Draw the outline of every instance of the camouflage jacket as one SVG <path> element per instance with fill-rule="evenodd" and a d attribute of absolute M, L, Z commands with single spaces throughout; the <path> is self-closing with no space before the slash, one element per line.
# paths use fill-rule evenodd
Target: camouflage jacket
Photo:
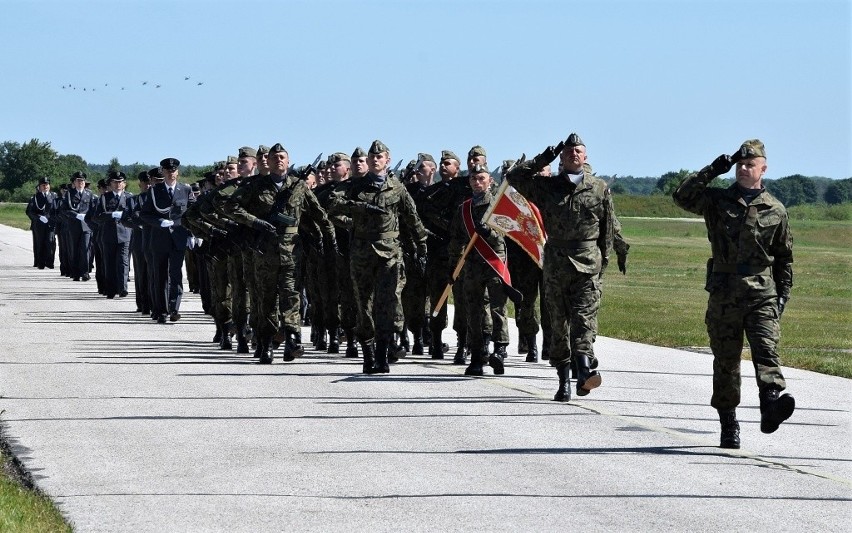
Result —
<path fill-rule="evenodd" d="M 785 207 L 780 201 L 764 190 L 747 205 L 736 183 L 727 188 L 711 188 L 707 186 L 714 177 L 707 166 L 700 171 L 687 177 L 673 193 L 673 198 L 677 205 L 688 211 L 704 217 L 713 256 L 708 264 L 707 290 L 745 289 L 766 296 L 778 295 L 788 299 L 793 282 L 792 263 L 792 236 Z"/>
<path fill-rule="evenodd" d="M 466 208 L 467 204 L 463 203 L 456 210 L 451 226 L 451 239 L 448 247 L 449 251 L 450 265 L 454 268 L 472 237 L 468 232 L 464 222 L 462 210 Z M 486 191 L 483 197 L 477 201 L 472 198 L 472 217 L 475 224 L 482 222 L 483 217 L 493 203 L 495 199 L 490 191 Z M 505 241 L 503 236 L 489 227 L 485 226 L 488 231 L 488 237 L 484 240 L 505 263 L 507 256 Z M 468 255 L 465 264 L 480 263 L 484 265 L 485 261 L 473 248 Z"/>
<path fill-rule="evenodd" d="M 457 177 L 451 180 L 439 182 L 429 186 L 415 202 L 420 216 L 424 225 L 433 236 L 429 241 L 430 249 L 435 246 L 446 246 L 450 239 L 450 228 L 454 217 L 459 207 L 464 201 L 473 195 L 467 179 L 463 177 Z"/>
<path fill-rule="evenodd" d="M 329 211 L 332 216 L 349 216 L 352 221 L 351 248 L 354 254 L 356 249 L 371 248 L 373 253 L 388 259 L 398 256 L 401 242 L 407 239 L 414 243 L 418 253 L 426 254 L 426 232 L 417 213 L 413 200 L 401 182 L 395 178 L 387 178 L 379 188 L 374 183 L 370 174 L 366 176 L 350 179 L 351 185 L 340 193 L 336 193 L 329 199 Z M 366 204 L 372 204 L 386 210 L 385 215 L 364 209 Z"/>
<path fill-rule="evenodd" d="M 610 190 L 604 181 L 585 171 L 581 182 L 576 186 L 563 176 L 548 177 L 535 175 L 535 171 L 530 164 L 521 164 L 511 168 L 506 177 L 511 185 L 539 208 L 548 237 L 545 247 L 545 265 L 547 261 L 548 250 L 555 248 L 567 250 L 571 261 L 577 271 L 589 274 L 598 274 L 606 268 L 613 245 L 614 233 L 614 211 Z"/>
<path fill-rule="evenodd" d="M 279 189 L 271 175 L 256 177 L 247 187 L 238 187 L 224 202 L 221 209 L 223 213 L 236 222 L 251 227 L 256 219 L 266 220 L 276 226 L 279 244 L 291 244 L 294 240 L 303 217 L 317 224 L 328 243 L 335 241 L 334 229 L 317 199 L 304 181 L 293 175 L 286 176 Z"/>

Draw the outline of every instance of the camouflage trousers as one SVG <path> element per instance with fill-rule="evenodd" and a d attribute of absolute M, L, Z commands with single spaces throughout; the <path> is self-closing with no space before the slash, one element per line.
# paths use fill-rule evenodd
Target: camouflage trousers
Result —
<path fill-rule="evenodd" d="M 709 297 L 705 320 L 714 358 L 713 367 L 713 393 L 710 404 L 715 408 L 722 410 L 732 409 L 739 405 L 741 396 L 741 362 L 744 338 L 748 339 L 758 387 L 761 390 L 771 384 L 783 390 L 786 386 L 776 349 L 780 336 L 780 330 L 776 297 L 762 296 L 751 298 L 729 291 L 714 291 Z"/>
<path fill-rule="evenodd" d="M 274 335 L 281 324 L 288 333 L 300 333 L 300 301 L 295 282 L 296 267 L 293 252 L 293 243 L 282 240 L 277 243 L 273 241 L 265 247 L 263 255 L 256 256 L 254 261 L 258 300 L 254 308 L 258 314 L 258 333 L 261 337 Z"/>
<path fill-rule="evenodd" d="M 413 264 L 413 261 L 405 261 L 406 282 L 401 295 L 406 327 L 414 333 L 418 332 L 426 326 L 426 306 L 428 295 L 428 287 L 426 278 L 417 270 L 417 266 Z"/>
<path fill-rule="evenodd" d="M 211 297 L 212 309 L 212 315 L 217 324 L 223 325 L 233 320 L 232 307 L 232 290 L 229 273 L 229 260 L 222 259 L 222 260 L 209 262 L 210 272 Z"/>
<path fill-rule="evenodd" d="M 502 283 L 497 275 L 491 267 L 482 261 L 475 258 L 469 257 L 463 269 L 464 279 L 464 302 L 466 313 L 467 342 L 470 347 L 488 350 L 484 345 L 484 335 L 490 335 L 495 342 L 509 342 L 506 308 L 507 298 Z"/>
<path fill-rule="evenodd" d="M 562 257 L 566 252 L 559 250 L 550 252 L 545 261 L 543 276 L 547 306 L 549 310 L 551 331 L 550 342 L 550 365 L 557 367 L 570 363 L 573 355 L 594 356 L 593 345 L 597 331 L 597 314 L 600 304 L 601 293 L 598 274 L 588 274 L 577 271 L 568 257 Z"/>
<path fill-rule="evenodd" d="M 331 255 L 327 256 L 312 248 L 308 252 L 308 282 L 307 287 L 312 313 L 312 324 L 319 329 L 326 331 L 336 331 L 340 324 L 340 317 L 338 301 L 339 289 L 337 284 L 336 261 Z"/>
<path fill-rule="evenodd" d="M 239 328 L 243 328 L 247 325 L 250 303 L 247 280 L 250 276 L 246 275 L 244 265 L 242 252 L 236 251 L 228 256 L 228 276 L 230 280 L 231 288 L 231 306 L 234 324 Z"/>
<path fill-rule="evenodd" d="M 337 256 L 335 260 L 336 273 L 335 274 L 338 289 L 339 305 L 338 309 L 341 327 L 346 331 L 354 329 L 357 322 L 357 309 L 354 288 L 350 271 L 351 258 L 348 253 L 344 256 Z"/>
<path fill-rule="evenodd" d="M 254 308 L 255 303 L 258 297 L 257 290 L 257 284 L 255 280 L 255 266 L 254 268 L 255 254 L 253 251 L 242 251 L 244 280 L 246 285 L 247 295 L 247 306 L 249 311 L 248 320 L 250 326 L 253 330 L 257 330 L 257 318 L 258 314 Z"/>
<path fill-rule="evenodd" d="M 400 252 L 389 258 L 381 257 L 369 250 L 353 250 L 350 274 L 354 286 L 357 305 L 357 318 L 356 335 L 361 342 L 372 340 L 377 336 L 389 338 L 393 333 L 403 331 L 403 318 L 401 300 L 401 294 L 404 283 L 404 275 Z"/>
<path fill-rule="evenodd" d="M 545 331 L 549 331 L 549 312 L 543 301 L 539 306 L 539 296 L 543 289 L 543 276 L 542 269 L 529 259 L 525 258 L 515 261 L 509 259 L 509 269 L 511 274 L 512 286 L 523 295 L 523 301 L 515 305 L 515 318 L 518 331 L 521 336 L 529 336 L 538 334 L 540 323 Z M 547 321 L 548 325 L 544 326 Z"/>

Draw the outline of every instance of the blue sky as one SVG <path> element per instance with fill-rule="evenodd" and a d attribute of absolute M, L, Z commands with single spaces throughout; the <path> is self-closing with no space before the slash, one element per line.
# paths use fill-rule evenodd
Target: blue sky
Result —
<path fill-rule="evenodd" d="M 393 159 L 411 160 L 418 153 L 451 149 L 463 157 L 474 143 L 486 147 L 492 167 L 523 152 L 529 156 L 575 131 L 586 141 L 590 162 L 598 173 L 655 177 L 671 170 L 700 168 L 721 153 L 734 151 L 743 140 L 758 137 L 766 143 L 770 179 L 797 173 L 838 178 L 852 177 L 852 10 L 847 0 L 519 1 L 265 1 L 2 0 L 0 100 L 3 104 L 0 139 L 24 142 L 32 138 L 50 141 L 57 152 L 78 154 L 89 162 L 154 163 L 169 155 L 191 164 L 208 164 L 232 154 L 242 145 L 284 143 L 294 163 L 311 162 L 318 152 L 350 151 L 377 138 L 389 145 Z"/>

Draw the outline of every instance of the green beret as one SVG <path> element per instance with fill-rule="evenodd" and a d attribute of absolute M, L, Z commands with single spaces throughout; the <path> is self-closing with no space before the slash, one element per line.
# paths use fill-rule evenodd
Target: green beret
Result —
<path fill-rule="evenodd" d="M 358 159 L 356 158 L 366 157 L 368 154 L 360 147 L 356 147 L 351 156 L 352 159 Z"/>
<path fill-rule="evenodd" d="M 214 170 L 225 170 L 226 168 L 226 162 L 224 161 L 219 161 L 214 164 Z"/>
<path fill-rule="evenodd" d="M 326 168 L 328 165 L 327 161 L 325 160 L 321 160 L 316 166 L 317 170 L 321 170 Z"/>
<path fill-rule="evenodd" d="M 258 151 L 251 147 L 245 146 L 239 148 L 238 155 L 239 158 L 252 157 L 256 157 Z"/>
<path fill-rule="evenodd" d="M 471 176 L 474 175 L 482 173 L 488 173 L 490 176 L 490 171 L 487 166 L 488 165 L 482 164 L 478 164 L 474 165 L 469 175 Z"/>
<path fill-rule="evenodd" d="M 332 164 L 342 161 L 350 162 L 351 160 L 349 156 L 344 153 L 340 152 L 336 152 L 331 155 L 329 159 Z"/>
<path fill-rule="evenodd" d="M 263 145 L 259 145 L 258 150 L 257 148 L 257 153 L 258 157 L 259 155 L 268 154 L 270 150 L 268 146 Z"/>
<path fill-rule="evenodd" d="M 288 153 L 281 143 L 275 143 L 269 150 L 269 154 L 282 152 L 284 153 Z"/>
<path fill-rule="evenodd" d="M 379 140 L 374 140 L 369 149 L 369 154 L 378 154 L 384 152 L 389 153 L 390 151 L 386 145 Z"/>
<path fill-rule="evenodd" d="M 427 153 L 419 153 L 418 156 L 418 160 L 426 162 L 426 161 L 430 162 L 435 163 L 433 156 Z"/>
<path fill-rule="evenodd" d="M 585 146 L 584 142 L 581 139 L 577 133 L 571 133 L 568 137 L 565 144 L 567 146 L 576 146 L 580 145 Z"/>
<path fill-rule="evenodd" d="M 478 145 L 475 145 L 470 149 L 468 153 L 468 157 L 469 159 L 473 157 L 480 156 L 486 157 L 486 152 L 484 148 Z"/>
<path fill-rule="evenodd" d="M 457 161 L 461 161 L 455 153 L 449 150 L 442 150 L 441 155 L 441 161 L 448 159 L 453 159 Z"/>
<path fill-rule="evenodd" d="M 759 139 L 752 139 L 744 142 L 739 149 L 740 159 L 744 159 L 758 157 L 762 157 L 766 158 L 765 146 Z"/>
<path fill-rule="evenodd" d="M 215 183 L 215 182 L 217 178 L 217 173 L 214 171 L 209 171 L 203 174 L 205 180 L 211 183 Z"/>
<path fill-rule="evenodd" d="M 227 156 L 226 164 L 238 164 L 238 158 L 234 156 Z"/>

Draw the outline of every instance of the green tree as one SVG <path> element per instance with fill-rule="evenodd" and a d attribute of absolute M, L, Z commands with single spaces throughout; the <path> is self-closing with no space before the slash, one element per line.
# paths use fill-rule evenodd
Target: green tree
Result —
<path fill-rule="evenodd" d="M 107 173 L 115 171 L 120 171 L 122 170 L 122 166 L 121 166 L 117 157 L 113 157 L 110 161 L 108 166 Z"/>
<path fill-rule="evenodd" d="M 668 196 L 671 195 L 685 178 L 693 172 L 683 169 L 677 171 L 671 171 L 664 174 L 657 180 L 656 188 L 658 193 L 661 193 Z"/>
<path fill-rule="evenodd" d="M 36 180 L 42 176 L 54 177 L 56 172 L 56 162 L 57 154 L 51 147 L 49 142 L 42 142 L 37 139 L 32 139 L 23 145 L 12 141 L 7 141 L 0 145 L 0 175 L 3 179 L 0 183 L 0 188 L 11 191 L 18 188 L 26 182 Z"/>
<path fill-rule="evenodd" d="M 85 171 L 87 167 L 86 161 L 80 156 L 73 154 L 65 154 L 63 155 L 59 155 L 56 160 L 56 173 L 54 176 L 58 183 L 63 183 L 69 180 L 75 171 Z"/>
<path fill-rule="evenodd" d="M 816 185 L 811 179 L 801 175 L 797 174 L 781 178 L 778 180 L 766 180 L 765 185 L 766 189 L 788 207 L 809 203 L 814 203 L 819 201 Z"/>
<path fill-rule="evenodd" d="M 827 189 L 824 196 L 826 203 L 831 204 L 839 204 L 852 201 L 852 178 L 848 178 L 843 180 L 839 180 L 831 184 Z"/>

